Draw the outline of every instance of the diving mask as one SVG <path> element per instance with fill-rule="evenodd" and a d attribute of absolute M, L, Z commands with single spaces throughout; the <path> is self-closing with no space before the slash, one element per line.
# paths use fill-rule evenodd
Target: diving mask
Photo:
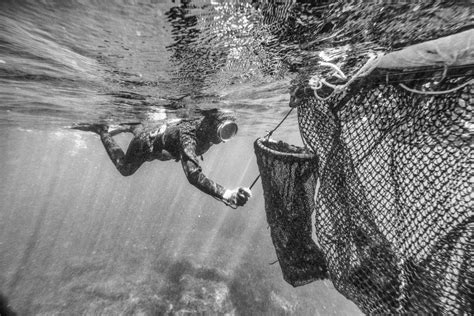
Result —
<path fill-rule="evenodd" d="M 236 123 L 232 121 L 228 120 L 226 121 L 225 121 L 219 125 L 217 130 L 217 134 L 221 141 L 225 142 L 229 140 L 234 136 L 235 136 L 238 130 L 238 127 Z"/>

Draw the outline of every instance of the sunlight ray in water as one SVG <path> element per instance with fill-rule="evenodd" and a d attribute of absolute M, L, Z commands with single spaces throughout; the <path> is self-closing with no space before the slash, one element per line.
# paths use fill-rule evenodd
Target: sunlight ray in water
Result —
<path fill-rule="evenodd" d="M 115 1 L 113 5 L 102 1 L 0 0 L 0 135 L 4 141 L 0 145 L 0 305 L 5 294 L 18 314 L 120 314 L 141 315 L 199 313 L 242 315 L 292 314 L 297 315 L 359 315 L 360 309 L 320 281 L 294 290 L 284 281 L 279 265 L 267 266 L 277 258 L 267 223 L 261 181 L 252 189 L 253 197 L 235 211 L 188 183 L 181 161 L 147 161 L 132 175 L 123 178 L 120 164 L 112 164 L 99 136 L 93 133 L 69 128 L 95 123 L 123 126 L 152 125 L 163 119 L 191 119 L 204 114 L 198 110 L 217 108 L 235 111 L 239 132 L 231 141 L 213 146 L 198 163 L 207 177 L 230 189 L 248 186 L 258 174 L 252 142 L 275 126 L 289 110 L 290 90 L 315 74 L 332 81 L 329 67 L 320 67 L 320 61 L 328 59 L 350 77 L 350 70 L 365 61 L 368 53 L 396 49 L 411 41 L 422 42 L 431 34 L 444 35 L 469 26 L 464 2 L 438 1 L 428 4 L 402 2 L 383 7 L 381 3 L 326 1 L 317 6 L 307 1 L 213 1 L 181 0 Z M 295 110 L 278 132 L 277 139 L 302 144 Z M 113 137 L 125 152 L 132 137 L 125 133 Z M 414 25 L 406 33 L 401 22 L 406 13 Z M 187 156 L 179 150 L 173 157 L 182 159 Z M 154 153 L 164 159 L 163 147 Z M 154 152 L 152 146 L 139 150 Z M 396 35 L 397 41 L 391 39 L 387 32 Z M 391 13 L 396 19 L 384 21 Z"/>
<path fill-rule="evenodd" d="M 264 222 L 260 216 L 256 216 L 248 226 L 246 226 L 244 231 L 240 232 L 240 236 L 234 236 L 236 245 L 224 264 L 226 266 L 225 270 L 233 272 L 236 266 L 240 265 L 240 260 L 243 255 L 249 251 L 252 251 L 250 241 L 251 241 L 255 231 L 260 228 Z M 218 257 L 217 251 L 220 250 L 214 246 L 219 236 L 218 234 L 224 226 L 234 215 L 232 211 L 227 211 L 226 213 L 222 214 L 214 226 L 215 233 L 209 238 L 203 250 L 202 256 L 205 258 L 209 258 Z M 253 161 L 252 159 L 248 159 L 246 165 L 243 166 L 240 178 L 235 182 L 241 184 L 246 183 L 243 181 L 248 179 L 248 172 Z M 245 211 L 238 209 L 233 212 L 245 212 Z M 263 214 L 263 212 L 259 212 L 259 214 Z"/>

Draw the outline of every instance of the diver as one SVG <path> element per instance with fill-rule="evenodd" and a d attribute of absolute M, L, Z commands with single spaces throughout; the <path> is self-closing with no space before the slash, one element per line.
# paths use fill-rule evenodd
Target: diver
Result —
<path fill-rule="evenodd" d="M 77 124 L 70 128 L 94 132 L 99 135 L 108 155 L 120 173 L 124 176 L 131 176 L 145 161 L 159 160 L 163 161 L 172 160 L 181 161 L 184 172 L 189 182 L 200 190 L 222 201 L 232 207 L 243 206 L 251 196 L 250 189 L 242 187 L 232 190 L 227 189 L 215 182 L 209 179 L 204 175 L 200 166 L 198 157 L 203 155 L 213 145 L 230 140 L 237 132 L 238 128 L 235 117 L 232 112 L 214 109 L 200 111 L 201 116 L 193 119 L 181 119 L 148 126 L 144 124 L 129 125 L 125 124 L 112 128 L 104 124 Z M 112 137 L 123 132 L 129 132 L 135 134 L 125 154 Z"/>

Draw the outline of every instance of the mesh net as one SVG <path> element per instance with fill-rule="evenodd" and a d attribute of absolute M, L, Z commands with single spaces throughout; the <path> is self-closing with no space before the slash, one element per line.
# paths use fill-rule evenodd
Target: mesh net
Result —
<path fill-rule="evenodd" d="M 456 92 L 440 96 L 423 96 L 414 94 L 394 85 L 380 85 L 374 82 L 366 82 L 349 90 L 349 97 L 336 97 L 324 102 L 312 97 L 305 99 L 298 109 L 300 127 L 305 142 L 320 158 L 321 185 L 318 196 L 316 211 L 316 233 L 328 264 L 329 273 L 337 289 L 360 306 L 363 311 L 371 313 L 424 311 L 435 312 L 472 311 L 472 281 L 472 241 L 473 223 L 471 198 L 472 188 L 470 165 L 472 142 L 472 84 Z M 450 79 L 439 87 L 448 90 L 459 84 L 460 79 Z"/>
<path fill-rule="evenodd" d="M 298 120 L 304 144 L 318 157 L 318 163 L 306 166 L 317 170 L 320 184 L 314 207 L 314 228 L 318 247 L 325 260 L 320 260 L 337 290 L 356 303 L 363 312 L 371 314 L 401 313 L 470 314 L 474 309 L 474 272 L 472 266 L 473 244 L 472 165 L 473 131 L 472 109 L 474 102 L 473 65 L 449 69 L 413 69 L 409 72 L 378 69 L 369 76 L 356 80 L 342 93 L 330 96 L 325 100 L 315 96 L 312 89 L 302 87 L 298 105 Z M 308 221 L 296 229 L 272 212 L 298 212 L 296 203 L 304 204 L 300 220 L 307 221 L 313 201 L 307 200 L 312 191 L 296 190 L 292 187 L 301 181 L 298 175 L 287 176 L 295 162 L 277 161 L 277 156 L 257 151 L 261 171 L 270 226 L 274 227 L 271 221 L 279 221 L 285 231 L 281 236 L 297 236 L 294 232 L 308 226 Z M 464 85 L 461 89 L 438 95 L 429 95 L 410 92 L 398 84 L 402 81 L 406 85 L 421 90 L 448 90 Z M 278 253 L 282 237 L 272 231 L 272 237 Z M 280 260 L 283 272 L 292 270 L 286 265 L 297 259 Z M 313 243 L 307 238 L 299 238 L 300 243 Z M 299 255 L 285 250 L 285 256 Z M 430 86 L 425 83 L 440 79 Z M 275 179 L 264 179 L 264 174 Z M 274 197 L 277 192 L 285 197 Z M 310 274 L 307 281 L 314 280 Z"/>
<path fill-rule="evenodd" d="M 266 213 L 272 239 L 283 274 L 284 279 L 294 286 L 304 285 L 315 280 L 327 277 L 327 271 L 322 252 L 312 238 L 311 215 L 314 208 L 314 198 L 317 175 L 317 159 L 315 155 L 303 152 L 300 148 L 281 142 L 276 143 L 268 140 L 258 139 L 254 144 L 263 185 L 265 198 Z"/>

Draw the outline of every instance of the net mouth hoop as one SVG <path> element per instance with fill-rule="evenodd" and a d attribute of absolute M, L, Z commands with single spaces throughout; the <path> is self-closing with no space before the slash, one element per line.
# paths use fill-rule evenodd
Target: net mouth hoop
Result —
<path fill-rule="evenodd" d="M 271 139 L 265 138 L 258 138 L 255 143 L 258 148 L 263 151 L 271 154 L 276 157 L 297 159 L 304 160 L 312 160 L 317 158 L 316 154 L 312 153 L 306 148 L 288 144 L 282 141 L 276 141 Z"/>

